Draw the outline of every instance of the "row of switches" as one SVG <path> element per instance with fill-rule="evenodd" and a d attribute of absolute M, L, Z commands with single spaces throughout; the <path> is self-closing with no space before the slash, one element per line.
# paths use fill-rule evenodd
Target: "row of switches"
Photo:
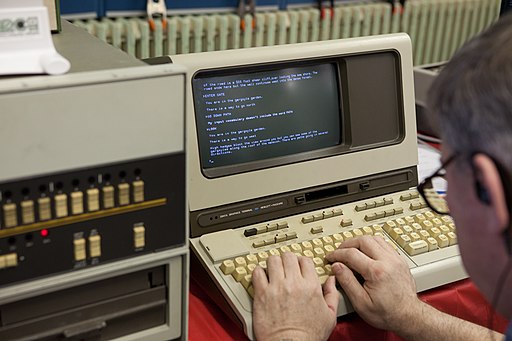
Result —
<path fill-rule="evenodd" d="M 75 261 L 81 261 L 86 259 L 86 238 L 77 238 L 73 240 L 74 250 L 74 255 Z M 101 257 L 101 235 L 93 235 L 88 237 L 89 247 L 89 257 Z"/>
<path fill-rule="evenodd" d="M 58 194 L 54 196 L 55 214 L 55 218 L 61 218 L 70 215 L 77 215 L 85 212 L 84 203 L 87 204 L 88 213 L 100 210 L 100 191 L 97 187 L 85 190 L 86 197 L 84 202 L 84 193 L 80 191 L 73 192 L 69 195 L 70 199 L 70 204 L 68 208 L 68 194 Z M 144 183 L 141 179 L 130 184 L 126 183 L 117 184 L 118 202 L 120 206 L 122 206 L 130 204 L 130 187 L 133 191 L 132 196 L 134 203 L 144 202 Z M 9 228 L 14 227 L 18 225 L 17 205 L 14 203 L 3 204 L 4 227 Z M 22 224 L 30 224 L 35 222 L 35 205 L 33 200 L 25 200 L 20 203 Z M 50 220 L 52 216 L 51 198 L 47 197 L 37 199 L 37 204 L 40 221 Z M 115 208 L 115 187 L 109 185 L 101 189 L 103 209 Z"/>
<path fill-rule="evenodd" d="M 88 236 L 87 242 L 85 238 L 77 238 L 73 240 L 74 252 L 74 257 L 75 261 L 84 261 L 87 257 L 87 248 L 86 246 L 88 241 L 88 246 L 89 256 L 92 258 L 96 257 L 100 257 L 102 253 L 101 248 L 101 237 L 99 234 Z M 137 226 L 133 228 L 133 234 L 134 248 L 139 249 L 145 246 L 145 226 Z"/>

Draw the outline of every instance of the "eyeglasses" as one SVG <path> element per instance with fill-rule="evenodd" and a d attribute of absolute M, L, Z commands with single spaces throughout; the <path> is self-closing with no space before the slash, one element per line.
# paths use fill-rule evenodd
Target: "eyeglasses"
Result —
<path fill-rule="evenodd" d="M 441 165 L 439 169 L 430 176 L 424 179 L 417 187 L 419 193 L 425 201 L 429 207 L 431 209 L 435 212 L 442 215 L 446 215 L 450 213 L 448 206 L 445 200 L 439 195 L 438 189 L 446 186 L 446 182 L 445 177 L 446 172 L 445 170 L 448 165 L 456 158 L 456 155 L 452 155 Z"/>

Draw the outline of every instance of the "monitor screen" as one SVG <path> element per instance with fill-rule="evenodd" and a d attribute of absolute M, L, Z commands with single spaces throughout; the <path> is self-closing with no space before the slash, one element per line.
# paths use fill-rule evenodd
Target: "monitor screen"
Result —
<path fill-rule="evenodd" d="M 338 67 L 334 62 L 315 63 L 310 61 L 262 66 L 200 72 L 193 78 L 193 89 L 196 121 L 201 167 L 206 175 L 214 176 L 226 174 L 226 172 L 211 172 L 215 169 L 230 169 L 229 174 L 271 166 L 295 162 L 303 152 L 302 158 L 309 159 L 319 156 L 312 152 L 339 145 L 343 138 L 341 131 L 341 96 Z M 250 164 L 250 167 L 233 167 L 242 164 Z"/>

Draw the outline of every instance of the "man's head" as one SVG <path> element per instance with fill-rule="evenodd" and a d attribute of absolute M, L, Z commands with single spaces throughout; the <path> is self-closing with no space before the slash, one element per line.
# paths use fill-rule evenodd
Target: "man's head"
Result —
<path fill-rule="evenodd" d="M 500 275 L 506 266 L 510 255 L 506 245 L 511 237 L 510 230 L 510 190 L 509 185 L 512 173 L 512 14 L 504 17 L 484 33 L 473 39 L 458 51 L 442 71 L 432 86 L 429 96 L 429 107 L 441 129 L 441 134 L 443 141 L 443 161 L 454 154 L 456 158 L 447 168 L 448 191 L 447 198 L 451 213 L 456 222 L 460 248 L 465 267 L 474 281 L 488 299 L 493 300 L 500 281 Z M 505 316 L 512 317 L 512 293 L 510 289 L 512 278 L 508 278 L 504 292 L 497 307 Z"/>

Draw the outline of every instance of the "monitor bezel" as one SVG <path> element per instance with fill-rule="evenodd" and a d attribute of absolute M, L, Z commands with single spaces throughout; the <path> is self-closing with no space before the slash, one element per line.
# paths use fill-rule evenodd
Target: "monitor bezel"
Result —
<path fill-rule="evenodd" d="M 349 147 L 347 142 L 350 141 L 350 130 L 345 121 L 347 115 L 343 114 L 346 109 L 344 109 L 344 87 L 341 76 L 342 71 L 339 57 L 319 57 L 294 60 L 262 63 L 247 65 L 228 66 L 195 71 L 191 78 L 191 88 L 194 89 L 194 80 L 202 78 L 207 78 L 223 76 L 230 76 L 238 74 L 247 74 L 261 72 L 268 72 L 283 69 L 328 64 L 334 65 L 336 81 L 338 88 L 338 111 L 340 139 L 336 145 L 294 154 L 241 163 L 236 163 L 231 165 L 215 167 L 204 167 L 201 157 L 203 150 L 200 142 L 198 129 L 195 129 L 196 137 L 198 144 L 199 161 L 202 174 L 207 178 L 216 178 L 255 171 L 265 169 L 337 155 L 348 151 Z M 198 113 L 195 106 L 196 100 L 196 93 L 192 91 L 192 98 L 194 105 L 194 121 L 197 128 Z"/>

